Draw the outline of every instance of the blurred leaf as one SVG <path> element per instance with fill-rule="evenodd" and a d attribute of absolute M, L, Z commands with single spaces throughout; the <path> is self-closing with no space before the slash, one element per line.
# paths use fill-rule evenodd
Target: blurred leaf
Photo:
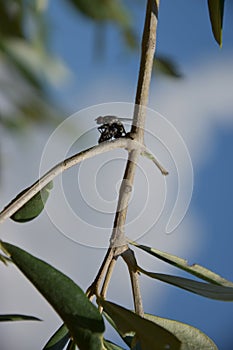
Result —
<path fill-rule="evenodd" d="M 16 314 L 7 314 L 3 315 L 0 315 L 0 322 L 17 321 L 42 321 L 39 318 L 32 316 Z"/>
<path fill-rule="evenodd" d="M 157 324 L 166 329 L 177 337 L 181 342 L 181 346 L 180 350 L 217 350 L 217 347 L 211 339 L 206 335 L 198 329 L 189 325 L 176 321 L 168 319 L 162 318 L 149 314 L 145 314 L 145 318 Z"/>
<path fill-rule="evenodd" d="M 125 42 L 128 48 L 135 49 L 138 45 L 138 41 L 134 30 L 132 26 L 132 22 L 131 15 L 130 11 L 124 6 L 124 2 L 120 0 L 69 0 L 75 7 L 79 12 L 100 24 L 103 24 L 103 22 L 111 21 L 117 25 L 121 31 Z"/>
<path fill-rule="evenodd" d="M 104 340 L 104 345 L 106 349 L 107 350 L 124 350 L 123 348 L 107 340 Z"/>
<path fill-rule="evenodd" d="M 48 40 L 48 32 L 47 28 L 49 24 L 44 12 L 46 8 L 47 0 L 22 1 L 20 0 L 0 0 L 0 11 L 1 15 L 0 34 L 0 98 L 3 102 L 1 108 L 0 123 L 9 131 L 19 132 L 30 125 L 29 121 L 32 122 L 59 122 L 59 118 L 62 114 L 49 95 L 47 83 L 58 84 L 66 75 L 67 71 L 61 62 L 49 52 L 47 44 Z"/>
<path fill-rule="evenodd" d="M 222 44 L 222 29 L 223 23 L 224 5 L 224 1 L 226 0 L 208 0 L 208 5 L 209 13 L 212 29 L 213 34 L 215 39 L 220 46 L 221 48 Z"/>
<path fill-rule="evenodd" d="M 48 0 L 36 0 L 36 7 L 37 11 L 45 11 L 47 9 L 48 5 Z"/>
<path fill-rule="evenodd" d="M 62 324 L 60 327 L 53 335 L 46 344 L 43 350 L 62 350 L 68 342 L 70 338 L 68 329 L 67 328 L 65 324 Z"/>
<path fill-rule="evenodd" d="M 181 258 L 171 254 L 163 252 L 154 248 L 138 244 L 138 243 L 131 241 L 129 243 L 142 250 L 152 255 L 161 260 L 170 264 L 202 279 L 211 283 L 224 286 L 233 287 L 233 283 L 225 279 L 206 268 L 197 264 L 189 265 L 187 261 L 187 260 Z"/>
<path fill-rule="evenodd" d="M 83 291 L 68 277 L 47 263 L 35 257 L 23 250 L 15 246 L 5 242 L 1 242 L 1 245 L 5 251 L 7 251 L 15 265 L 18 267 L 45 298 L 60 316 L 66 325 L 73 339 L 74 339 L 80 350 L 102 350 L 102 334 L 105 328 L 102 317 L 98 310 L 88 299 Z"/>
<path fill-rule="evenodd" d="M 22 7 L 19 3 L 10 1 L 2 0 L 0 0 L 0 12 L 1 16 L 0 31 L 0 35 L 9 36 L 13 36 L 21 37 L 23 36 L 22 25 Z"/>
<path fill-rule="evenodd" d="M 42 86 L 40 82 L 41 82 L 43 77 L 49 82 L 53 84 L 57 84 L 57 82 L 64 80 L 68 73 L 68 71 L 62 63 L 56 58 L 48 54 L 41 45 L 35 45 L 22 39 L 14 38 L 15 39 L 1 40 L 0 45 L 1 50 L 6 53 L 8 57 L 14 64 L 34 85 L 38 87 Z"/>
<path fill-rule="evenodd" d="M 154 60 L 153 66 L 153 70 L 156 70 L 161 73 L 170 77 L 175 78 L 181 78 L 182 76 L 182 75 L 178 69 L 176 64 L 170 59 L 168 57 L 160 56 L 161 57 L 156 57 Z"/>
<path fill-rule="evenodd" d="M 138 271 L 152 278 L 165 282 L 183 289 L 205 297 L 217 300 L 226 301 L 233 301 L 233 288 L 229 287 L 222 286 L 201 282 L 196 281 L 189 279 L 177 276 L 169 275 L 158 273 L 149 272 L 145 270 L 138 266 Z"/>
<path fill-rule="evenodd" d="M 26 222 L 32 220 L 38 216 L 42 211 L 49 196 L 50 191 L 53 187 L 53 182 L 51 181 L 34 196 L 26 203 L 16 212 L 11 216 L 11 219 L 17 222 Z M 8 206 L 14 202 L 16 199 L 21 197 L 23 193 L 24 193 L 28 190 L 26 189 L 16 196 L 16 197 Z"/>
<path fill-rule="evenodd" d="M 119 333 L 123 336 L 127 333 L 131 331 L 135 332 L 137 341 L 140 342 L 141 348 L 143 350 L 157 350 L 169 348 L 175 350 L 180 348 L 180 341 L 173 335 L 171 333 L 160 326 L 143 318 L 136 314 L 114 303 L 99 299 L 101 306 L 103 306 L 105 312 L 111 317 L 115 324 L 117 328 Z M 156 338 L 156 344 L 154 343 Z"/>
<path fill-rule="evenodd" d="M 106 1 L 100 0 L 69 0 L 74 5 L 77 10 L 86 16 L 92 19 L 102 21 L 110 20 L 115 21 L 122 25 L 127 25 L 129 22 L 130 15 L 120 0 L 104 0 Z"/>
<path fill-rule="evenodd" d="M 128 48 L 132 49 L 133 50 L 137 49 L 139 42 L 139 41 L 134 30 L 130 26 L 126 26 L 122 31 L 124 40 Z"/>

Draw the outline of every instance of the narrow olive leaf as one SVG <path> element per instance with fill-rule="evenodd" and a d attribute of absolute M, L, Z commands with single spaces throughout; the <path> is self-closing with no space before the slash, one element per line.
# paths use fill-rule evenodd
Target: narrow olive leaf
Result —
<path fill-rule="evenodd" d="M 104 345 L 106 350 L 124 350 L 123 348 L 113 343 L 108 340 L 105 340 L 104 338 Z"/>
<path fill-rule="evenodd" d="M 153 70 L 168 76 L 172 78 L 181 78 L 182 76 L 175 63 L 170 58 L 162 56 L 159 56 L 155 58 L 153 64 Z"/>
<path fill-rule="evenodd" d="M 119 331 L 116 325 L 110 316 L 105 312 L 103 312 L 103 313 L 105 317 L 109 323 L 116 331 L 120 335 L 122 339 L 131 349 L 133 348 L 133 350 L 141 350 L 140 344 L 137 343 L 135 347 L 133 347 L 134 341 L 135 332 L 131 331 L 123 334 L 121 333 L 119 333 Z"/>
<path fill-rule="evenodd" d="M 192 326 L 173 320 L 162 318 L 149 314 L 145 314 L 145 318 L 157 324 L 166 329 L 176 336 L 181 342 L 181 346 L 180 350 L 217 350 L 217 347 L 211 339 L 206 335 L 198 329 Z"/>
<path fill-rule="evenodd" d="M 42 321 L 38 318 L 33 316 L 17 314 L 3 314 L 5 315 L 0 315 L 0 322 L 17 321 Z"/>
<path fill-rule="evenodd" d="M 7 267 L 8 262 L 11 262 L 11 258 L 10 260 L 9 258 L 5 256 L 0 253 L 0 261 L 3 262 Z"/>
<path fill-rule="evenodd" d="M 86 16 L 93 20 L 98 21 L 112 21 L 117 23 L 123 27 L 129 24 L 130 18 L 130 14 L 127 8 L 124 6 L 122 1 L 113 0 L 109 1 L 91 0 L 69 0 L 77 10 Z"/>
<path fill-rule="evenodd" d="M 197 264 L 189 265 L 187 261 L 187 260 L 181 258 L 171 254 L 163 252 L 159 250 L 149 247 L 143 245 L 139 245 L 138 243 L 131 241 L 129 241 L 129 243 L 146 252 L 167 263 L 185 271 L 199 278 L 211 283 L 224 286 L 233 287 L 233 283 L 223 278 L 217 274 L 208 269 Z"/>
<path fill-rule="evenodd" d="M 68 329 L 67 328 L 65 324 L 62 324 L 60 327 L 53 335 L 46 344 L 43 350 L 62 350 L 68 342 L 70 338 Z"/>
<path fill-rule="evenodd" d="M 1 242 L 1 245 L 5 251 L 7 251 L 15 265 L 18 267 L 45 298 L 60 316 L 66 325 L 72 337 L 78 346 L 80 350 L 102 350 L 102 334 L 105 328 L 103 319 L 97 308 L 89 301 L 85 294 L 78 285 L 77 285 L 68 277 L 47 263 L 35 257 L 23 250 L 15 246 L 5 242 Z"/>
<path fill-rule="evenodd" d="M 222 31 L 223 23 L 224 5 L 224 1 L 226 0 L 208 0 L 208 5 L 209 13 L 211 24 L 213 34 L 215 39 L 220 46 L 221 48 L 222 44 Z"/>
<path fill-rule="evenodd" d="M 16 212 L 11 216 L 11 219 L 17 222 L 26 222 L 32 220 L 38 216 L 42 211 L 49 196 L 50 191 L 53 187 L 53 182 L 51 181 L 34 196 L 26 203 Z M 22 194 L 26 192 L 28 190 L 26 189 L 16 196 L 16 197 L 9 205 L 22 196 Z"/>
<path fill-rule="evenodd" d="M 141 317 L 133 312 L 122 307 L 116 304 L 102 299 L 98 299 L 105 312 L 109 315 L 115 324 L 117 328 L 119 333 L 123 336 L 127 333 L 132 331 L 135 332 L 136 338 L 140 345 L 142 350 L 161 350 L 168 349 L 173 350 L 180 349 L 180 341 L 170 332 L 166 330 L 162 327 L 146 319 Z"/>
<path fill-rule="evenodd" d="M 222 286 L 201 282 L 196 281 L 189 279 L 177 276 L 169 275 L 158 273 L 149 272 L 143 269 L 138 266 L 138 271 L 154 279 L 161 280 L 159 281 L 165 282 L 183 289 L 205 297 L 217 300 L 226 301 L 233 301 L 233 288 L 229 287 Z"/>

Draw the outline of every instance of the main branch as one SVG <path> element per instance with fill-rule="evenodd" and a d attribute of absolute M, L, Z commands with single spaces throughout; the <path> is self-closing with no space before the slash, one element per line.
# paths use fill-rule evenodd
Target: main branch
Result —
<path fill-rule="evenodd" d="M 156 45 L 156 36 L 159 0 L 148 0 L 142 41 L 140 66 L 135 103 L 134 115 L 130 135 L 134 140 L 140 143 L 143 148 L 144 142 L 144 134 L 146 115 L 146 110 L 145 108 L 148 102 L 151 77 L 152 73 L 153 63 Z M 122 183 L 120 188 L 117 208 L 114 223 L 110 244 L 110 248 L 108 250 L 103 263 L 95 280 L 88 290 L 88 295 L 98 292 L 102 277 L 113 259 L 122 254 L 126 254 L 129 249 L 126 241 L 125 232 L 125 225 L 129 201 L 131 196 L 137 164 L 141 152 L 140 147 L 134 148 L 136 149 L 129 150 L 128 159 Z M 138 291 L 133 290 L 134 293 L 138 293 Z"/>

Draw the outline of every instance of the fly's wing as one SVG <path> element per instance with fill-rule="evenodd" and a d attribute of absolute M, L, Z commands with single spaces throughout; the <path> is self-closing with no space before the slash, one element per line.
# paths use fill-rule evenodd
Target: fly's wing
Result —
<path fill-rule="evenodd" d="M 130 118 L 120 118 L 122 117 L 118 118 L 118 120 L 123 121 L 131 121 L 134 119 Z"/>
<path fill-rule="evenodd" d="M 132 121 L 132 119 L 130 118 L 122 118 L 117 116 L 111 115 L 106 115 L 104 116 L 100 116 L 97 118 L 95 120 L 97 124 L 101 124 L 110 123 L 110 124 L 118 121 Z"/>

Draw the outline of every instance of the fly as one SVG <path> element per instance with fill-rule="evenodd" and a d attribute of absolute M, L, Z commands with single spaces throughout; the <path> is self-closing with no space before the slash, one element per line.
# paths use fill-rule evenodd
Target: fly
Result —
<path fill-rule="evenodd" d="M 122 121 L 132 121 L 132 119 L 128 118 L 119 118 L 115 116 L 107 115 L 105 116 L 100 116 L 97 118 L 95 120 L 97 124 L 101 124 L 98 128 L 99 131 L 101 135 L 100 136 L 98 142 L 99 143 L 103 142 L 108 140 L 115 139 L 122 137 L 126 135 L 126 132 L 123 124 Z"/>

